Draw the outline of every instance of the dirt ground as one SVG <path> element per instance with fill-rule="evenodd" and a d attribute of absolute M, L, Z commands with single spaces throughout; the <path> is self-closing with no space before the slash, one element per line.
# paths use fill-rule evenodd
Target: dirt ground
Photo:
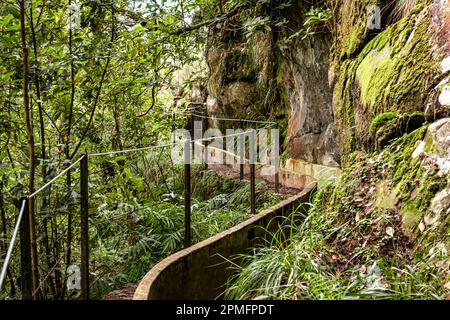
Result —
<path fill-rule="evenodd" d="M 138 284 L 136 283 L 134 284 L 129 284 L 125 287 L 117 290 L 115 290 L 106 295 L 103 299 L 106 300 L 132 300 L 134 293 L 137 288 Z"/>

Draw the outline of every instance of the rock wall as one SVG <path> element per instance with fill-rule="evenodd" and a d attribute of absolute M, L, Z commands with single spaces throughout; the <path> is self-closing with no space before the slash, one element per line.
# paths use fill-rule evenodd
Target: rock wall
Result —
<path fill-rule="evenodd" d="M 243 13 L 239 14 L 231 19 L 210 28 L 207 50 L 207 60 L 209 68 L 208 111 L 212 115 L 245 118 L 277 120 L 283 130 L 282 137 L 286 150 L 286 157 L 329 166 L 339 166 L 340 159 L 333 119 L 331 90 L 327 82 L 331 36 L 327 34 L 318 34 L 301 41 L 293 40 L 286 49 L 281 50 L 278 45 L 279 38 L 291 36 L 292 30 L 298 30 L 303 22 L 303 13 L 310 9 L 305 2 L 301 1 L 277 13 L 271 11 L 272 5 L 256 7 L 250 14 L 254 17 L 267 17 L 274 19 L 274 15 L 284 17 L 289 23 L 282 28 L 271 27 L 246 36 L 243 32 Z"/>
<path fill-rule="evenodd" d="M 331 37 L 327 34 L 320 34 L 301 41 L 295 41 L 290 49 L 285 51 L 283 57 L 281 65 L 281 81 L 280 86 L 284 93 L 285 105 L 288 110 L 287 140 L 290 157 L 329 166 L 339 166 L 340 159 L 331 105 L 332 99 L 331 91 L 327 80 L 329 65 L 329 54 L 331 43 Z"/>
<path fill-rule="evenodd" d="M 447 1 L 417 1 L 411 10 L 403 13 L 404 17 L 394 23 L 387 17 L 386 25 L 375 35 L 369 32 L 366 21 L 367 17 L 364 13 L 365 2 L 347 1 L 338 6 L 339 13 L 338 26 L 334 34 L 335 41 L 332 56 L 332 68 L 330 72 L 330 82 L 333 86 L 333 105 L 334 117 L 340 143 L 342 158 L 345 164 L 352 152 L 358 150 L 371 151 L 375 147 L 381 147 L 391 140 L 420 127 L 426 120 L 430 121 L 448 115 L 448 108 L 439 103 L 438 98 L 440 92 L 439 83 L 446 77 L 440 64 L 448 53 L 448 41 L 443 37 L 448 29 L 443 14 L 448 11 Z M 391 118 L 391 125 L 380 126 L 380 120 L 388 124 L 387 118 Z M 379 6 L 383 6 L 383 1 L 378 1 Z M 345 48 L 344 43 L 350 44 Z"/>
<path fill-rule="evenodd" d="M 304 23 L 304 14 L 310 9 L 304 0 L 276 13 L 289 23 L 280 29 L 272 28 L 254 33 L 248 38 L 242 31 L 242 15 L 211 29 L 208 48 L 209 82 L 209 111 L 213 114 L 241 117 L 275 118 L 284 113 L 288 118 L 279 124 L 285 129 L 284 138 L 289 165 L 302 167 L 302 161 L 329 166 L 342 166 L 351 177 L 369 158 L 381 165 L 374 172 L 380 170 L 370 182 L 371 188 L 382 198 L 366 199 L 369 205 L 373 199 L 384 210 L 398 209 L 405 234 L 413 235 L 422 223 L 426 225 L 438 208 L 443 221 L 448 221 L 448 180 L 442 174 L 433 174 L 431 162 L 423 160 L 439 157 L 427 155 L 413 156 L 415 149 L 424 143 L 430 153 L 430 140 L 435 141 L 440 159 L 434 166 L 444 163 L 448 167 L 449 156 L 444 145 L 448 142 L 448 120 L 438 121 L 450 115 L 450 6 L 449 0 L 411 0 L 405 1 L 363 0 L 330 0 L 326 3 L 333 9 L 334 17 L 327 32 L 317 32 L 301 40 L 297 38 L 281 51 L 279 45 L 281 39 L 288 37 Z M 381 10 L 380 29 L 369 28 L 367 5 L 377 5 Z M 255 16 L 270 17 L 275 14 L 265 6 L 250 12 Z M 351 184 L 356 188 L 363 188 L 363 182 Z M 348 193 L 338 191 L 338 197 Z M 426 138 L 420 143 L 428 127 Z"/>
<path fill-rule="evenodd" d="M 330 60 L 330 83 L 333 88 L 333 114 L 341 152 L 342 176 L 320 194 L 316 200 L 320 212 L 326 216 L 334 216 L 359 232 L 348 237 L 336 235 L 336 248 L 350 248 L 352 252 L 363 248 L 367 254 L 366 259 L 377 259 L 379 253 L 388 259 L 395 255 L 419 268 L 421 261 L 427 261 L 427 265 L 438 272 L 442 285 L 450 280 L 448 253 L 450 249 L 450 240 L 448 232 L 450 225 L 450 183 L 449 174 L 450 148 L 449 90 L 450 52 L 449 42 L 450 3 L 443 0 L 415 1 L 401 2 L 411 4 L 409 8 L 399 11 L 386 9 L 384 1 L 337 1 L 337 17 Z M 381 30 L 375 32 L 367 29 L 365 7 L 368 3 L 381 5 L 385 13 Z M 369 221 L 368 226 L 359 230 L 360 221 Z M 383 242 L 383 237 L 390 237 L 390 244 Z"/>
<path fill-rule="evenodd" d="M 296 5 L 281 13 L 289 22 L 286 28 L 265 30 L 248 40 L 241 34 L 211 35 L 208 62 L 210 70 L 210 113 L 252 117 L 258 115 L 264 118 L 287 115 L 286 122 L 280 121 L 288 157 L 287 166 L 291 168 L 304 167 L 303 161 L 330 166 L 340 165 L 343 169 L 341 177 L 331 171 L 314 201 L 316 209 L 327 223 L 332 223 L 337 229 L 327 244 L 336 250 L 336 263 L 346 268 L 354 264 L 364 265 L 380 259 L 410 266 L 414 271 L 426 267 L 430 274 L 436 274 L 438 295 L 443 297 L 450 288 L 449 258 L 450 246 L 450 48 L 450 2 L 446 0 L 328 0 L 327 4 L 333 11 L 333 18 L 327 32 L 314 33 L 303 40 L 292 40 L 286 49 L 279 50 L 280 39 L 291 34 L 288 30 L 298 30 L 303 23 L 303 14 L 308 10 L 307 1 L 298 1 Z M 367 5 L 377 5 L 381 10 L 380 29 L 369 28 Z M 234 69 L 239 76 L 224 76 Z M 217 63 L 218 56 L 223 57 L 223 63 Z M 260 11 L 260 15 L 267 15 L 268 11 Z M 330 184 L 330 176 L 336 180 Z M 227 46 L 219 45 L 225 41 Z"/>
<path fill-rule="evenodd" d="M 337 166 L 347 163 L 352 152 L 380 150 L 392 140 L 417 128 L 426 122 L 444 117 L 449 114 L 450 96 L 450 58 L 445 59 L 449 55 L 450 13 L 448 0 L 415 0 L 401 1 L 371 0 L 355 1 L 330 0 L 323 2 L 333 9 L 334 17 L 332 27 L 310 35 L 304 39 L 294 38 L 281 49 L 280 42 L 292 36 L 295 30 L 303 28 L 305 14 L 312 6 L 306 1 L 299 1 L 277 11 L 273 8 L 281 1 L 265 1 L 250 10 L 244 11 L 210 28 L 206 55 L 209 71 L 207 109 L 210 114 L 229 117 L 277 120 L 283 130 L 282 135 L 285 148 L 285 157 L 328 166 Z M 378 5 L 381 9 L 381 29 L 369 28 L 367 5 Z M 273 24 L 247 33 L 245 24 L 249 17 L 262 20 L 267 19 Z M 279 28 L 275 22 L 283 19 L 288 22 Z"/>
<path fill-rule="evenodd" d="M 274 58 L 272 44 L 273 36 L 271 32 L 263 31 L 258 32 L 248 39 L 243 34 L 242 29 L 241 12 L 233 17 L 210 28 L 206 53 L 206 57 L 209 69 L 207 109 L 210 114 L 234 118 L 264 118 L 276 114 L 277 101 L 275 89 L 273 85 L 274 74 L 272 64 Z"/>

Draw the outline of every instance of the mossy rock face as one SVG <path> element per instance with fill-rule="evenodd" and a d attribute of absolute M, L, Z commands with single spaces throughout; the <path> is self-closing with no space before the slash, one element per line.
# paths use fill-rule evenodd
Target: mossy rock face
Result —
<path fill-rule="evenodd" d="M 427 170 L 427 162 L 413 156 L 415 151 L 422 141 L 428 126 L 425 125 L 409 134 L 403 136 L 396 140 L 383 151 L 382 158 L 388 168 L 389 179 L 391 180 L 398 196 L 399 205 L 398 207 L 402 216 L 402 225 L 404 232 L 411 235 L 415 235 L 423 214 L 428 210 L 432 198 L 442 187 L 440 179 Z"/>
<path fill-rule="evenodd" d="M 316 8 L 319 4 L 305 1 L 295 1 L 287 4 L 285 9 L 274 9 L 274 2 L 261 2 L 256 7 L 244 11 L 229 19 L 210 27 L 206 56 L 209 69 L 208 90 L 208 113 L 220 117 L 276 121 L 281 130 L 280 135 L 283 151 L 286 157 L 339 168 L 340 160 L 338 143 L 333 121 L 332 100 L 332 91 L 327 81 L 330 57 L 331 34 L 319 32 L 305 39 L 290 37 L 303 27 L 304 16 L 312 7 Z M 272 21 L 269 28 L 258 28 L 250 33 L 244 26 L 257 17 Z M 219 121 L 213 124 L 221 129 L 240 126 L 240 122 L 229 122 Z M 289 46 L 279 46 L 289 37 Z M 287 24 L 279 24 L 278 20 L 284 20 Z"/>
<path fill-rule="evenodd" d="M 369 129 L 370 136 L 376 149 L 380 151 L 394 139 L 400 137 L 405 134 L 407 134 L 422 126 L 426 121 L 423 113 L 419 112 L 415 112 L 411 114 L 399 114 L 391 112 L 383 113 L 374 118 Z"/>
<path fill-rule="evenodd" d="M 405 114 L 414 115 L 410 120 L 415 123 L 419 112 L 424 112 L 436 85 L 436 80 L 441 76 L 439 64 L 442 59 L 442 53 L 434 52 L 432 39 L 434 35 L 431 27 L 432 13 L 430 8 L 418 1 L 417 8 L 408 16 L 388 27 L 367 44 L 359 53 L 354 53 L 354 57 L 343 60 L 339 67 L 337 79 L 334 86 L 333 103 L 335 123 L 341 147 L 341 153 L 344 164 L 348 161 L 348 157 L 351 152 L 358 149 L 370 150 L 374 147 L 380 148 L 394 138 L 405 132 L 398 132 L 393 126 L 393 122 L 387 124 L 375 137 L 368 132 L 368 128 L 376 117 L 381 114 Z M 418 128 L 415 124 L 412 129 Z"/>
<path fill-rule="evenodd" d="M 238 81 L 243 81 L 247 82 L 252 83 L 256 82 L 258 70 L 248 53 L 243 53 L 238 49 L 234 49 L 236 50 L 232 50 L 225 61 L 225 65 L 224 67 L 227 72 L 225 75 L 225 83 L 228 83 Z"/>
<path fill-rule="evenodd" d="M 244 36 L 243 27 L 243 18 L 241 14 L 237 14 L 231 18 L 210 27 L 206 49 L 206 58 L 209 69 L 208 84 L 209 100 L 213 102 L 209 112 L 215 115 L 233 118 L 242 118 L 269 117 L 271 113 L 270 106 L 266 106 L 266 100 L 271 101 L 277 100 L 277 93 L 275 87 L 273 62 L 276 60 L 273 49 L 273 35 L 271 31 L 258 31 L 249 36 Z M 257 16 L 258 12 L 252 13 Z"/>
<path fill-rule="evenodd" d="M 369 134 L 372 135 L 383 125 L 387 122 L 391 120 L 396 118 L 398 114 L 397 112 L 386 112 L 388 113 L 383 113 L 378 115 L 373 119 L 371 124 L 369 128 Z"/>
<path fill-rule="evenodd" d="M 374 217 L 382 215 L 387 210 L 395 210 L 401 218 L 402 233 L 414 238 L 428 240 L 445 236 L 450 246 L 450 239 L 448 235 L 448 225 L 450 213 L 450 180 L 449 175 L 450 165 L 450 144 L 439 138 L 446 134 L 450 137 L 450 118 L 437 121 L 431 125 L 425 125 L 391 142 L 380 154 L 366 155 L 359 153 L 352 156 L 352 162 L 343 172 L 332 188 L 332 192 L 325 198 L 321 199 L 321 209 L 325 212 L 337 212 L 346 217 L 351 211 L 353 215 L 367 216 L 367 212 L 375 212 Z M 439 157 L 445 147 L 445 157 Z M 434 228 L 433 233 L 427 232 L 427 228 Z M 431 147 L 425 147 L 431 143 Z"/>
<path fill-rule="evenodd" d="M 333 64 L 336 65 L 343 60 L 351 57 L 361 50 L 367 37 L 371 33 L 367 25 L 367 6 L 372 5 L 382 6 L 383 1 L 375 0 L 364 0 L 352 1 L 340 0 L 335 2 L 336 10 L 335 8 L 337 22 L 336 27 L 336 39 L 333 48 Z"/>

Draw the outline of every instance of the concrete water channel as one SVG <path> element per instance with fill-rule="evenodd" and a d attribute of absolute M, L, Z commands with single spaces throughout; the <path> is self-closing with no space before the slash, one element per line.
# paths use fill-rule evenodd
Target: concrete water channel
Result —
<path fill-rule="evenodd" d="M 290 197 L 274 206 L 260 212 L 243 222 L 229 229 L 214 236 L 175 253 L 162 260 L 149 271 L 140 282 L 133 296 L 133 300 L 180 300 L 221 299 L 225 290 L 228 279 L 236 270 L 236 266 L 240 263 L 238 255 L 252 252 L 254 248 L 264 245 L 266 239 L 270 239 L 272 233 L 287 224 L 287 217 L 294 212 L 299 216 L 307 212 L 309 203 L 317 186 L 317 180 L 322 184 L 323 180 L 335 177 L 339 174 L 339 170 L 335 168 L 312 168 L 310 163 L 286 168 L 280 168 L 280 182 L 282 186 L 300 189 L 299 193 Z M 239 171 L 239 163 L 235 166 L 231 165 L 231 170 Z M 313 176 L 316 172 L 320 176 Z M 292 164 L 292 160 L 287 162 Z M 307 167 L 307 171 L 302 170 Z"/>

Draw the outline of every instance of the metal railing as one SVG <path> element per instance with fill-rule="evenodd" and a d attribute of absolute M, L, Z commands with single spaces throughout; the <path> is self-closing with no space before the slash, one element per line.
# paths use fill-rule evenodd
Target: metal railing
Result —
<path fill-rule="evenodd" d="M 20 271 L 22 299 L 39 299 L 39 293 L 45 283 L 63 260 L 64 254 L 54 263 L 48 263 L 48 272 L 40 280 L 34 278 L 33 265 L 33 256 L 30 233 L 30 208 L 34 208 L 31 204 L 37 196 L 43 193 L 53 185 L 60 178 L 79 165 L 79 200 L 80 212 L 79 221 L 80 231 L 79 238 L 80 242 L 81 272 L 81 299 L 90 299 L 89 244 L 89 159 L 93 157 L 111 156 L 133 152 L 159 150 L 157 149 L 172 147 L 181 143 L 184 145 L 184 247 L 191 246 L 191 160 L 193 156 L 194 144 L 198 143 L 204 146 L 204 156 L 202 160 L 203 168 L 208 169 L 208 142 L 218 138 L 239 137 L 239 155 L 233 155 L 239 159 L 240 169 L 239 175 L 240 179 L 244 179 L 245 151 L 244 139 L 247 134 L 250 146 L 256 146 L 256 133 L 253 128 L 239 133 L 208 138 L 186 140 L 164 144 L 124 150 L 90 153 L 85 153 L 54 177 L 28 196 L 21 198 L 19 207 L 19 211 L 8 247 L 0 275 L 0 292 L 3 288 L 6 278 L 9 265 L 20 233 Z M 256 214 L 255 186 L 256 156 L 255 152 L 249 152 L 250 157 L 248 161 L 250 174 L 250 214 Z M 215 118 L 192 113 L 190 118 L 199 117 L 227 121 L 245 121 L 251 123 L 263 123 L 273 125 L 274 122 L 257 121 L 242 119 Z M 278 170 L 275 170 L 275 190 L 279 191 L 279 183 Z M 194 137 L 192 126 L 191 137 Z M 69 235 L 73 237 L 72 230 Z"/>

